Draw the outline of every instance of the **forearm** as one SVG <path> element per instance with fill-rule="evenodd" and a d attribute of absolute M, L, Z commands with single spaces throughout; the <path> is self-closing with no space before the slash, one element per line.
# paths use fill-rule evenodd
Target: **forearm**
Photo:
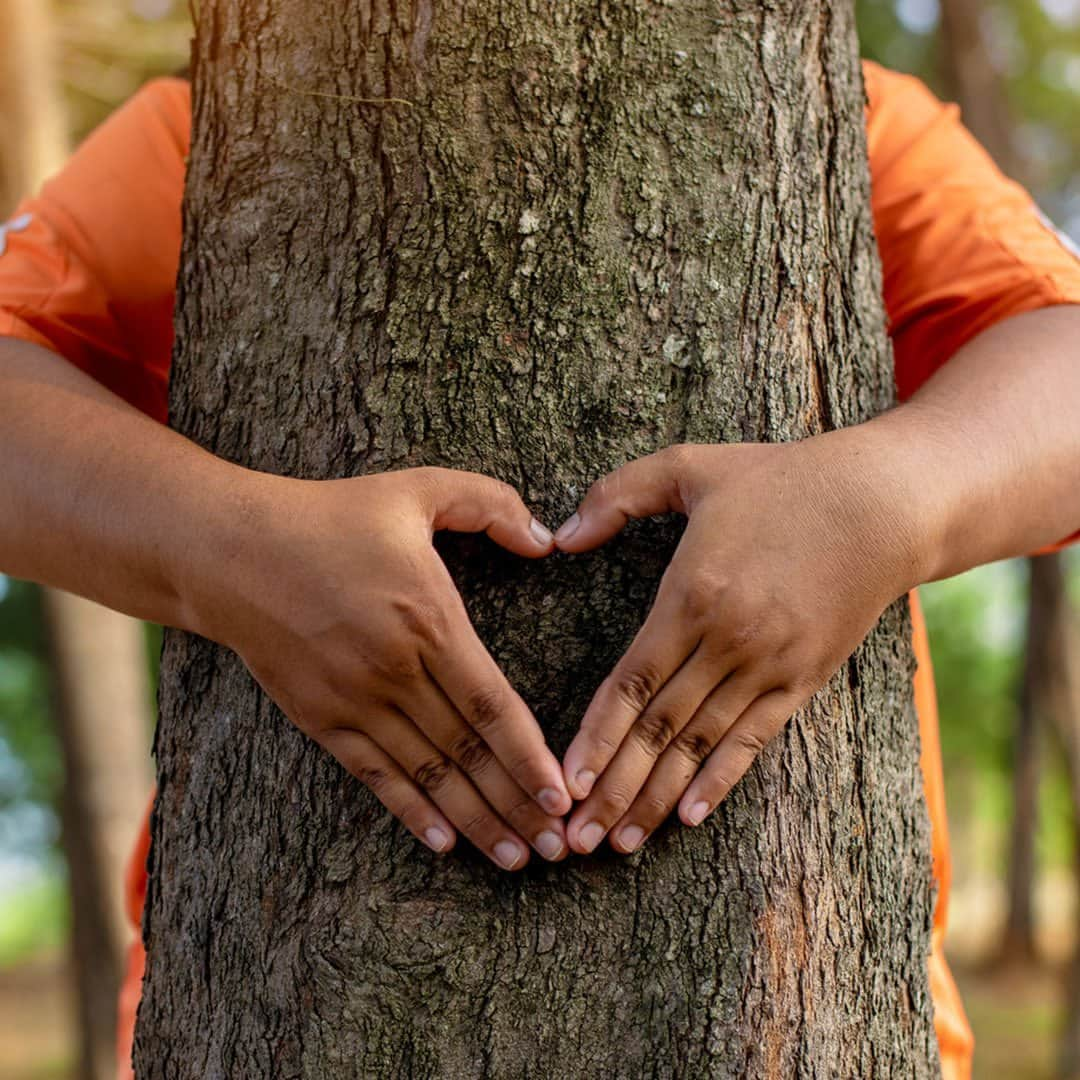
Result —
<path fill-rule="evenodd" d="M 919 580 L 936 580 L 997 559 L 1025 554 L 1061 540 L 1080 529 L 1080 306 L 1060 306 L 1023 314 L 993 326 L 966 345 L 905 404 L 862 426 L 872 445 L 877 441 L 901 475 L 923 537 L 919 554 Z"/>
<path fill-rule="evenodd" d="M 5 466 L 0 475 L 0 571 L 81 594 L 131 615 L 196 630 L 188 584 L 217 559 L 227 558 L 229 510 L 241 517 L 254 474 L 227 463 L 145 416 L 54 353 L 16 339 L 0 338 L 0 450 Z"/>

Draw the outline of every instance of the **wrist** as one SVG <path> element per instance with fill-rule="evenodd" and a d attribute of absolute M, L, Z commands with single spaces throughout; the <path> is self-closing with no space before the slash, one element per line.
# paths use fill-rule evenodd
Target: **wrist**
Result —
<path fill-rule="evenodd" d="M 165 575 L 173 603 L 168 623 L 226 645 L 231 645 L 229 627 L 244 595 L 252 595 L 252 580 L 263 561 L 261 554 L 282 519 L 273 507 L 281 505 L 281 488 L 300 482 L 251 470 L 208 454 L 186 482 L 187 495 L 177 500 L 177 508 L 166 523 L 167 535 L 163 540 Z"/>
<path fill-rule="evenodd" d="M 864 423 L 823 436 L 843 442 L 846 467 L 857 480 L 860 504 L 866 506 L 874 545 L 880 553 L 888 553 L 888 578 L 894 599 L 920 584 L 938 577 L 947 526 L 947 497 L 941 486 L 942 469 L 931 467 L 925 419 L 901 406 Z"/>

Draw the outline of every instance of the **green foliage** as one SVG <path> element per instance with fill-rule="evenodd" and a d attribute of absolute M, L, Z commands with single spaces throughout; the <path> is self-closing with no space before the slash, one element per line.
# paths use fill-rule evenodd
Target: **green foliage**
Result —
<path fill-rule="evenodd" d="M 1080 233 L 1080 128 L 1075 120 L 1080 110 L 1080 3 L 1075 0 L 983 0 L 980 23 L 991 63 L 1000 72 L 1017 143 L 1034 196 L 1049 214 L 1073 234 Z M 951 93 L 943 67 L 937 0 L 857 0 L 856 8 L 862 54 L 889 67 L 919 76 L 940 96 L 949 100 Z"/>
<path fill-rule="evenodd" d="M 941 90 L 937 76 L 939 66 L 938 51 L 936 4 L 918 5 L 929 8 L 934 15 L 929 32 L 922 32 L 912 27 L 920 25 L 909 17 L 905 25 L 900 13 L 908 6 L 892 0 L 856 0 L 856 15 L 861 49 L 864 56 L 889 68 L 917 75 L 927 81 L 936 92 Z"/>
<path fill-rule="evenodd" d="M 0 968 L 11 966 L 42 952 L 59 949 L 66 940 L 70 924 L 70 906 L 66 878 L 55 870 L 24 889 L 0 894 Z"/>
<path fill-rule="evenodd" d="M 920 588 L 928 625 L 940 713 L 943 761 L 947 774 L 951 766 L 1006 772 L 1009 766 L 1023 647 L 1023 617 L 1026 588 L 1024 563 L 1012 562 L 984 567 L 961 576 Z"/>
<path fill-rule="evenodd" d="M 2 815 L 24 802 L 45 806 L 52 803 L 58 790 L 60 778 L 60 752 L 49 714 L 47 673 L 44 655 L 44 634 L 37 589 L 26 583 L 4 578 L 6 585 L 0 608 L 0 838 L 3 834 Z"/>

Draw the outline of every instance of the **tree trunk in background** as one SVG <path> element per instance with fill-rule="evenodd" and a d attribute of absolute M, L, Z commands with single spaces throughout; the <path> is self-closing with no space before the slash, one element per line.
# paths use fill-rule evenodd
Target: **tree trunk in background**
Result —
<path fill-rule="evenodd" d="M 64 758 L 64 788 L 61 801 L 62 841 L 68 868 L 73 921 L 72 950 L 79 1043 L 79 1080 L 112 1080 L 115 1074 L 116 1000 L 129 936 L 123 909 L 123 870 L 149 795 L 151 778 L 149 756 L 150 696 L 141 624 L 76 596 L 44 589 L 43 611 L 50 641 L 53 710 Z M 49 7 L 40 0 L 0 0 L 0 26 L 4 26 L 4 47 L 0 52 L 0 217 L 6 216 L 21 195 L 31 191 L 62 164 L 67 151 L 62 104 L 51 46 Z"/>
<path fill-rule="evenodd" d="M 67 141 L 63 109 L 56 81 L 49 8 L 42 0 L 0 0 L 0 24 L 3 28 L 3 46 L 0 50 L 0 219 L 4 218 L 20 197 L 61 164 L 66 153 Z"/>
<path fill-rule="evenodd" d="M 1045 731 L 1038 722 L 1040 692 L 1035 672 L 1046 669 L 1048 656 L 1040 655 L 1041 627 L 1053 618 L 1053 612 L 1038 605 L 1051 601 L 1050 593 L 1035 580 L 1041 576 L 1043 586 L 1052 579 L 1061 580 L 1060 569 L 1039 560 L 1029 560 L 1030 589 L 1025 667 L 1013 741 L 1013 813 L 1011 818 L 1006 887 L 1007 910 L 997 961 L 1003 965 L 1032 965 L 1038 962 L 1035 926 L 1034 892 L 1037 878 L 1036 847 L 1041 766 L 1041 747 Z M 942 59 L 946 81 L 960 105 L 965 124 L 988 151 L 1002 172 L 1024 183 L 1024 164 L 1014 142 L 1008 101 L 1002 77 L 990 59 L 984 37 L 984 3 L 980 0 L 942 0 Z"/>
<path fill-rule="evenodd" d="M 62 835 L 68 864 L 73 914 L 72 932 L 81 1039 L 81 1076 L 87 1080 L 113 1080 L 116 1068 L 116 1009 L 127 946 L 131 936 L 123 905 L 123 874 L 150 792 L 149 700 L 146 657 L 140 624 L 78 597 L 55 590 L 44 590 L 43 607 L 49 639 L 54 710 L 58 724 L 64 762 L 64 789 L 61 803 Z"/>
<path fill-rule="evenodd" d="M 675 442 L 795 439 L 880 412 L 894 393 L 869 210 L 861 80 L 850 4 L 500 2 L 203 0 L 194 49 L 195 123 L 186 203 L 171 414 L 175 426 L 218 454 L 251 467 L 306 477 L 336 477 L 429 464 L 487 471 L 517 486 L 544 521 L 561 521 L 589 482 L 617 464 Z M 421 850 L 362 787 L 284 720 L 231 653 L 195 636 L 169 631 L 164 649 L 150 892 L 144 929 L 150 955 L 135 1050 L 139 1077 L 640 1077 L 937 1076 L 938 1066 L 927 977 L 932 890 L 905 605 L 898 604 L 699 830 L 671 823 L 632 858 L 603 853 L 505 875 L 465 849 L 443 859 Z M 593 691 L 639 627 L 680 529 L 669 519 L 641 523 L 593 556 L 523 562 L 476 538 L 439 538 L 478 629 L 562 754 Z"/>
<path fill-rule="evenodd" d="M 984 34 L 984 17 L 987 5 L 983 0 L 940 0 L 943 73 L 950 90 L 961 107 L 964 123 L 989 152 L 1001 170 L 1015 179 L 1023 181 L 1023 162 L 1015 146 L 1010 109 L 1001 74 L 991 61 Z"/>
<path fill-rule="evenodd" d="M 1069 597 L 1063 559 L 1059 554 L 1032 559 L 1031 602 L 1029 641 L 1031 656 L 1025 674 L 1025 697 L 1030 679 L 1030 708 L 1037 724 L 1045 730 L 1053 726 L 1066 753 L 1074 826 L 1080 822 L 1080 625 Z M 1080 1080 L 1080 947 L 1076 947 L 1068 973 L 1066 1006 L 1061 1045 L 1061 1076 L 1066 1080 Z M 1074 842 L 1075 878 L 1080 882 L 1080 842 Z"/>

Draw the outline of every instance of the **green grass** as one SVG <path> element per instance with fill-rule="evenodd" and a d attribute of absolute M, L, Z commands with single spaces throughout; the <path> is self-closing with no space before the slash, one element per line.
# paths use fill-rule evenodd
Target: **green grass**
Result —
<path fill-rule="evenodd" d="M 70 920 L 69 903 L 64 880 L 59 876 L 52 876 L 23 890 L 0 899 L 0 967 L 9 967 L 39 953 L 60 948 L 67 939 Z"/>

